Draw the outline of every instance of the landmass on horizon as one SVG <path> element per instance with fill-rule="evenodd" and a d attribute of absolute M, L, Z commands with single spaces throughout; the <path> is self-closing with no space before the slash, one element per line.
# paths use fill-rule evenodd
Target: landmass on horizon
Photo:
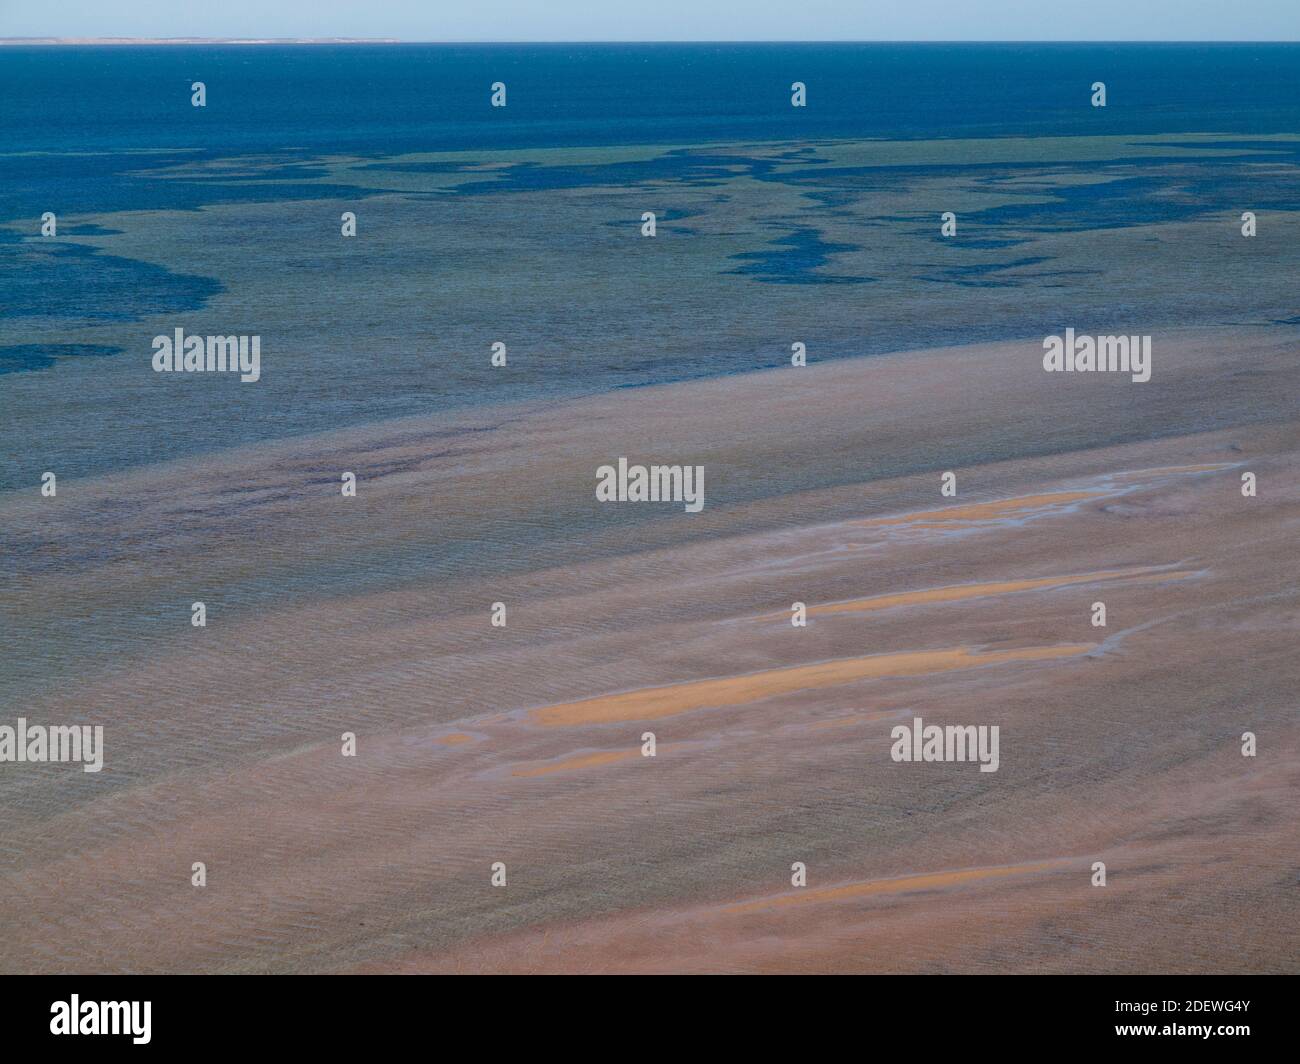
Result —
<path fill-rule="evenodd" d="M 418 42 L 406 42 L 393 38 L 363 38 L 341 37 L 303 38 L 227 38 L 181 37 L 168 38 L 134 37 L 111 38 L 93 37 L 0 37 L 0 45 L 71 45 L 212 44 L 271 45 L 302 44 L 371 44 L 422 43 Z"/>

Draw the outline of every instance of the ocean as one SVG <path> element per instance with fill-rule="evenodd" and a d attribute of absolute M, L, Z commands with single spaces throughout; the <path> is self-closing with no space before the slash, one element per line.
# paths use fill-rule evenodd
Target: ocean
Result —
<path fill-rule="evenodd" d="M 277 438 L 476 405 L 586 394 L 782 365 L 796 340 L 820 361 L 1094 326 L 1293 322 L 1293 241 L 1274 223 L 1251 245 L 1237 238 L 1241 212 L 1290 212 L 1300 193 L 1300 48 L 1294 45 L 996 44 L 13 46 L 0 49 L 0 431 L 0 490 L 27 490 L 51 466 L 73 479 Z M 265 372 L 259 384 L 165 379 L 150 372 L 151 338 L 179 327 L 198 334 L 260 334 Z M 492 372 L 489 350 L 506 343 L 510 371 Z M 658 238 L 640 239 L 640 217 L 656 211 Z M 1222 247 L 1185 249 L 1197 226 Z M 358 214 L 358 237 L 340 237 L 344 210 Z M 958 215 L 958 237 L 940 236 L 942 212 Z M 490 85 L 507 84 L 507 107 L 489 106 Z M 39 235 L 44 211 L 58 216 L 57 238 Z M 807 107 L 791 107 L 792 82 L 807 84 Z M 1107 84 L 1107 107 L 1090 106 L 1093 82 Z M 207 106 L 190 106 L 192 82 L 205 82 Z"/>

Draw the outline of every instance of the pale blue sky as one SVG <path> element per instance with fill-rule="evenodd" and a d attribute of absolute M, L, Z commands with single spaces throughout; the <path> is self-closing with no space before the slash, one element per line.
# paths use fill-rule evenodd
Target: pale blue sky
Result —
<path fill-rule="evenodd" d="M 689 40 L 1300 40 L 1300 0 L 885 0 L 472 0 L 55 0 L 0 0 L 0 36 L 389 37 L 417 41 Z"/>

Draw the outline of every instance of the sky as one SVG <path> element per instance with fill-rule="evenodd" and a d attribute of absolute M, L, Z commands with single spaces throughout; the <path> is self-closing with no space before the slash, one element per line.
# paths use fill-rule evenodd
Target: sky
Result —
<path fill-rule="evenodd" d="M 0 0 L 0 37 L 351 37 L 433 41 L 904 40 L 1111 40 L 1300 41 L 1300 0 L 885 0 L 53 0 Z"/>

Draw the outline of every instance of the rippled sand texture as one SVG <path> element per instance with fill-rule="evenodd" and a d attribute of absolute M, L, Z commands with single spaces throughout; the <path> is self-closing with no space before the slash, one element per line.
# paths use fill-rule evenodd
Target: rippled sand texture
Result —
<path fill-rule="evenodd" d="M 106 769 L 94 776 L 66 764 L 0 767 L 0 967 L 7 971 L 1295 971 L 1300 965 L 1296 788 L 1300 781 L 1297 343 L 1293 329 L 1162 333 L 1152 382 L 1044 375 L 1036 341 L 892 356 L 373 427 L 95 480 L 62 480 L 56 501 L 28 492 L 0 499 L 6 578 L 0 621 L 14 636 L 3 679 L 5 719 L 105 725 Z M 595 468 L 620 456 L 706 465 L 706 510 L 596 503 Z M 890 729 L 916 715 L 933 724 L 999 725 L 1001 766 L 892 763 Z M 358 498 L 339 496 L 341 471 L 358 473 Z M 208 628 L 189 626 L 190 602 L 207 602 Z M 940 496 L 942 471 L 957 472 L 957 498 Z M 1241 472 L 1258 475 L 1258 498 L 1241 497 Z M 356 732 L 358 756 L 340 757 L 342 732 Z M 808 627 L 791 627 L 791 603 L 807 604 Z M 192 862 L 206 862 L 208 886 L 190 886 Z M 495 601 L 507 603 L 507 628 L 488 623 Z M 1258 757 L 1241 756 L 1242 732 L 1258 736 Z M 1105 861 L 1109 885 L 1092 887 L 1092 862 Z M 807 865 L 808 886 L 791 887 L 792 863 Z M 488 882 L 496 861 L 508 867 L 505 887 Z M 1097 601 L 1105 601 L 1108 626 L 1089 624 Z"/>

